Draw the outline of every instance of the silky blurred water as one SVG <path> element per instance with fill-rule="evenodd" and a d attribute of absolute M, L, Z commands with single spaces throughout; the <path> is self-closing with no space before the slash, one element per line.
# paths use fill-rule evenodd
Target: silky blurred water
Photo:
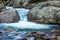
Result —
<path fill-rule="evenodd" d="M 4 26 L 8 27 L 6 26 L 10 27 L 11 26 L 22 29 L 28 28 L 37 29 L 51 29 L 57 27 L 57 25 L 51 25 L 43 24 L 39 24 L 32 22 L 28 22 L 27 15 L 29 11 L 29 9 L 21 8 L 16 8 L 10 7 L 6 7 L 7 10 L 11 9 L 15 9 L 18 13 L 20 17 L 20 21 L 19 21 L 15 23 L 4 23 L 0 24 L 0 26 L 4 25 Z"/>

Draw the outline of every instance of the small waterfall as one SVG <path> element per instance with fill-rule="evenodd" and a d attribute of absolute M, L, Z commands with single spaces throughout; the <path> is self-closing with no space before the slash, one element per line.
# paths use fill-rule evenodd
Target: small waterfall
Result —
<path fill-rule="evenodd" d="M 50 29 L 56 27 L 56 25 L 51 25 L 43 24 L 39 24 L 32 22 L 28 22 L 27 15 L 27 14 L 29 10 L 30 9 L 19 8 L 7 7 L 5 8 L 8 9 L 16 9 L 16 10 L 18 13 L 20 17 L 20 21 L 15 23 L 2 23 L 0 26 L 2 25 L 7 26 L 13 26 L 13 27 L 25 29 L 26 28 L 39 29 Z M 52 28 L 52 26 L 53 26 L 53 27 Z"/>
<path fill-rule="evenodd" d="M 28 9 L 20 8 L 16 8 L 16 10 L 20 16 L 20 21 L 28 21 L 27 16 L 27 14 L 29 10 Z"/>

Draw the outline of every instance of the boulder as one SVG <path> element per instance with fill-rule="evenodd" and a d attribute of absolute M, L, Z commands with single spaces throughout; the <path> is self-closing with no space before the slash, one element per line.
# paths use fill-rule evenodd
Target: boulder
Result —
<path fill-rule="evenodd" d="M 14 9 L 9 9 L 11 10 L 6 10 L 2 12 L 0 12 L 0 22 L 5 23 L 10 23 L 19 21 L 19 19 L 20 19 L 18 14 L 17 13 Z"/>
<path fill-rule="evenodd" d="M 60 1 L 48 1 L 46 2 L 39 3 L 36 5 L 37 6 L 33 8 L 29 11 L 27 17 L 28 15 L 28 20 L 31 21 L 41 23 L 46 23 L 44 24 L 49 23 L 58 24 L 56 23 L 60 24 L 60 3 L 59 5 Z"/>

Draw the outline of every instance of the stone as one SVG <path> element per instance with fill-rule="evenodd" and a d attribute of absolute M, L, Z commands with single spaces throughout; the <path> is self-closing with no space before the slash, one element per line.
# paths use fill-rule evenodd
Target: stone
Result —
<path fill-rule="evenodd" d="M 4 8 L 4 4 L 2 2 L 0 5 L 0 9 Z"/>
<path fill-rule="evenodd" d="M 12 0 L 14 7 L 24 7 L 24 8 L 33 8 L 35 6 L 35 4 L 39 3 L 39 2 L 43 2 L 48 0 Z M 30 5 L 31 5 L 31 6 Z M 27 7 L 28 6 L 28 7 Z M 30 7 L 29 6 L 30 6 Z"/>
<path fill-rule="evenodd" d="M 16 7 L 20 7 L 25 6 L 28 4 L 29 0 L 13 0 L 11 1 L 15 3 L 12 4 Z"/>
<path fill-rule="evenodd" d="M 5 6 L 13 6 L 13 7 L 24 7 L 24 8 L 29 8 L 29 9 L 35 7 L 35 6 L 37 3 L 40 3 L 40 2 L 45 2 L 45 1 L 60 1 L 60 0 L 4 0 L 3 1 L 1 0 L 2 3 L 4 3 Z M 31 6 L 30 5 L 31 5 Z M 27 6 L 28 6 L 28 7 Z M 29 7 L 30 6 L 30 7 Z"/>
<path fill-rule="evenodd" d="M 17 12 L 13 9 L 8 9 L 10 10 L 6 10 L 2 12 L 0 12 L 0 22 L 5 23 L 11 23 L 19 21 L 20 18 Z"/>
<path fill-rule="evenodd" d="M 41 23 L 45 23 L 45 24 L 49 23 L 50 24 L 51 23 L 56 24 L 56 23 L 60 24 L 60 16 L 59 18 L 60 14 L 60 3 L 59 5 L 60 1 L 47 1 L 49 2 L 45 2 L 39 3 L 37 4 L 36 7 L 33 8 L 29 11 L 27 16 L 29 17 L 27 17 L 29 21 L 31 21 Z"/>
<path fill-rule="evenodd" d="M 24 8 L 31 9 L 36 6 L 36 3 L 32 3 L 34 4 L 29 4 Z"/>
<path fill-rule="evenodd" d="M 4 31 L 9 32 L 14 32 L 15 30 L 11 28 L 7 28 L 5 29 L 4 30 Z"/>
<path fill-rule="evenodd" d="M 3 3 L 0 3 L 0 12 L 5 10 L 4 7 L 5 7 Z"/>

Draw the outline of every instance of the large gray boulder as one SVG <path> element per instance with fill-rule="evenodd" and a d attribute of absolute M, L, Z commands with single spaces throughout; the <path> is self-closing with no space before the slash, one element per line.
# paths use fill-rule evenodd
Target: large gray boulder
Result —
<path fill-rule="evenodd" d="M 35 6 L 37 7 L 32 8 L 29 12 L 27 16 L 28 16 L 28 20 L 31 21 L 37 22 L 40 23 L 55 23 L 53 24 L 57 23 L 60 24 L 60 3 L 59 5 L 60 1 L 48 1 L 46 2 L 39 3 Z"/>
<path fill-rule="evenodd" d="M 10 23 L 19 21 L 19 19 L 20 19 L 18 14 L 17 13 L 14 9 L 9 9 L 11 10 L 6 10 L 2 12 L 0 12 L 0 22 L 5 23 Z"/>

